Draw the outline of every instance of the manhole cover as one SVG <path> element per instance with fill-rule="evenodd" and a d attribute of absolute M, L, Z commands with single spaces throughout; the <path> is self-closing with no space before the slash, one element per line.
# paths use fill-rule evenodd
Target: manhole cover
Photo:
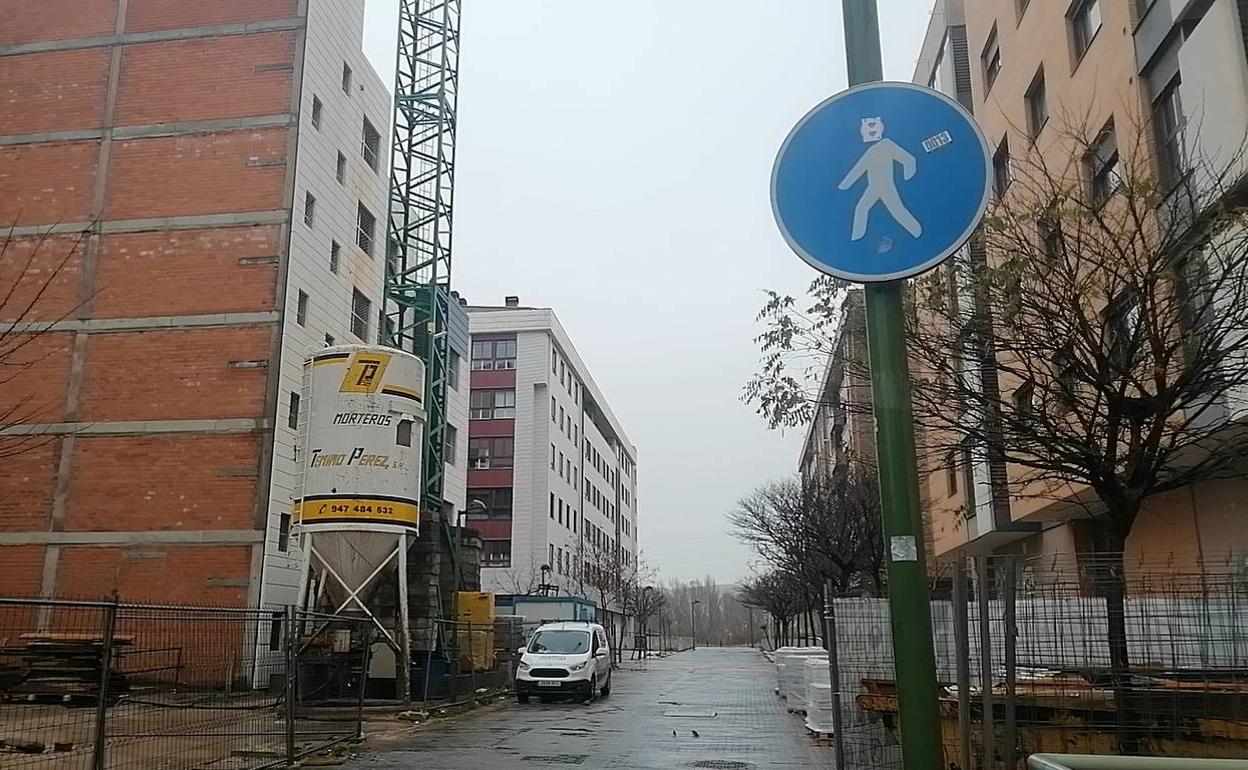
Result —
<path fill-rule="evenodd" d="M 588 755 L 579 755 L 563 754 L 561 755 L 530 755 L 521 757 L 522 760 L 554 765 L 557 764 L 578 765 L 584 762 L 588 757 Z"/>
<path fill-rule="evenodd" d="M 746 762 L 722 760 L 703 760 L 690 763 L 686 766 L 693 768 L 699 768 L 705 770 L 753 770 L 756 766 Z"/>

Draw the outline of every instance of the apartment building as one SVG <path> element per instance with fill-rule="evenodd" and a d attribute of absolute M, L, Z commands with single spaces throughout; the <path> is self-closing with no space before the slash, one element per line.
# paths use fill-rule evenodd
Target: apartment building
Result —
<path fill-rule="evenodd" d="M 553 310 L 521 306 L 517 297 L 508 297 L 502 307 L 469 306 L 472 343 L 468 435 L 468 521 L 482 535 L 482 588 L 506 594 L 532 592 L 541 584 L 551 585 L 562 594 L 599 600 L 586 580 L 589 568 L 609 568 L 614 561 L 626 570 L 638 563 L 637 452 Z"/>
<path fill-rule="evenodd" d="M 805 483 L 826 482 L 856 463 L 872 470 L 875 465 L 875 440 L 873 419 L 871 413 L 871 387 L 869 377 L 864 294 L 856 289 L 848 293 L 842 308 L 841 322 L 826 363 L 820 386 L 818 401 L 806 432 L 799 464 L 799 473 Z"/>
<path fill-rule="evenodd" d="M 0 33 L 0 221 L 12 226 L 15 253 L 38 251 L 35 267 L 46 270 L 71 254 L 28 319 L 49 324 L 30 346 L 29 372 L 0 386 L 0 404 L 32 397 L 42 409 L 20 428 L 48 436 L 10 459 L 0 484 L 0 594 L 87 597 L 117 593 L 125 599 L 230 605 L 294 601 L 299 559 L 289 536 L 303 358 L 326 344 L 376 341 L 381 307 L 388 178 L 390 96 L 361 51 L 364 0 L 17 0 L 5 3 Z"/>
<path fill-rule="evenodd" d="M 1058 4 L 1017 0 L 937 0 L 914 79 L 958 98 L 976 115 L 993 149 L 994 183 L 998 196 L 1009 190 L 1019 156 L 1034 152 L 1086 185 L 1114 179 L 1120 159 L 1140 151 L 1153 158 L 1161 181 L 1182 175 L 1190 159 L 1199 157 L 1228 164 L 1248 134 L 1248 57 L 1242 4 L 1229 0 L 1080 0 Z M 1020 495 L 1009 484 L 1009 470 L 990 461 L 983 447 L 967 446 L 962 457 L 926 458 L 923 469 L 925 505 L 937 556 L 959 551 L 1051 553 L 1091 550 L 1086 523 L 1067 501 Z M 1127 543 L 1129 553 L 1169 553 L 1182 560 L 1225 551 L 1248 543 L 1248 509 L 1244 508 L 1245 481 L 1232 480 L 1203 483 L 1148 499 Z M 1096 138 L 1092 148 L 1076 147 L 1072 131 Z M 954 260 L 975 258 L 968 248 Z M 997 386 L 985 376 L 983 387 Z"/>

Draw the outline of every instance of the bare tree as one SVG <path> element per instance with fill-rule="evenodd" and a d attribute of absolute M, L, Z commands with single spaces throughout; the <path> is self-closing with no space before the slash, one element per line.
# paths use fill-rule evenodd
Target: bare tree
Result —
<path fill-rule="evenodd" d="M 790 645 L 794 640 L 792 621 L 804 608 L 805 600 L 802 593 L 803 587 L 800 577 L 778 570 L 774 570 L 750 579 L 743 584 L 740 591 L 740 600 L 744 605 L 760 608 L 772 618 L 774 631 L 773 642 L 776 647 Z"/>
<path fill-rule="evenodd" d="M 813 606 L 818 604 L 814 597 L 822 594 L 824 583 L 830 580 L 838 594 L 843 594 L 855 589 L 881 593 L 884 585 L 884 557 L 877 493 L 873 477 L 858 466 L 844 469 L 829 480 L 803 481 L 797 478 L 788 478 L 764 484 L 740 502 L 729 518 L 735 534 L 775 568 L 803 578 Z"/>
<path fill-rule="evenodd" d="M 70 266 L 80 256 L 86 233 L 54 235 L 49 232 L 28 236 L 18 235 L 15 227 L 0 233 L 0 390 L 5 396 L 0 402 L 0 459 L 18 455 L 49 441 L 50 437 L 31 427 L 32 423 L 44 422 L 56 396 L 45 392 L 35 383 L 25 382 L 49 351 L 39 342 L 52 334 L 55 324 L 71 316 L 82 305 L 76 286 L 70 297 L 57 296 L 68 276 Z"/>

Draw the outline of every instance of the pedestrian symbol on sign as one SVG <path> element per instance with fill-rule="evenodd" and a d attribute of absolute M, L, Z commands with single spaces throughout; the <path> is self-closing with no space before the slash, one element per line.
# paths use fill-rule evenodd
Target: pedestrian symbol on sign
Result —
<path fill-rule="evenodd" d="M 851 239 L 857 241 L 865 236 L 871 209 L 878 203 L 882 203 L 897 222 L 917 239 L 922 233 L 922 226 L 902 202 L 896 183 L 894 165 L 901 165 L 904 180 L 911 180 L 918 170 L 915 157 L 890 139 L 884 137 L 885 124 L 880 117 L 862 118 L 860 130 L 862 139 L 869 147 L 840 183 L 839 190 L 849 190 L 865 175 L 867 179 L 867 186 L 855 208 Z"/>

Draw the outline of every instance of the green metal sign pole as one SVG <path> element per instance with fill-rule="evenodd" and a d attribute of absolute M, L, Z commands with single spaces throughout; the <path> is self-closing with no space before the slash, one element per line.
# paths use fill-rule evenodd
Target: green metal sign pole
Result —
<path fill-rule="evenodd" d="M 887 577 L 897 686 L 903 763 L 906 770 L 938 770 L 944 766 L 926 569 L 921 524 L 913 418 L 905 334 L 902 282 L 868 284 L 865 289 L 868 341 L 877 445 L 879 481 L 887 563 Z M 842 0 L 850 87 L 882 79 L 882 63 L 876 0 Z"/>

